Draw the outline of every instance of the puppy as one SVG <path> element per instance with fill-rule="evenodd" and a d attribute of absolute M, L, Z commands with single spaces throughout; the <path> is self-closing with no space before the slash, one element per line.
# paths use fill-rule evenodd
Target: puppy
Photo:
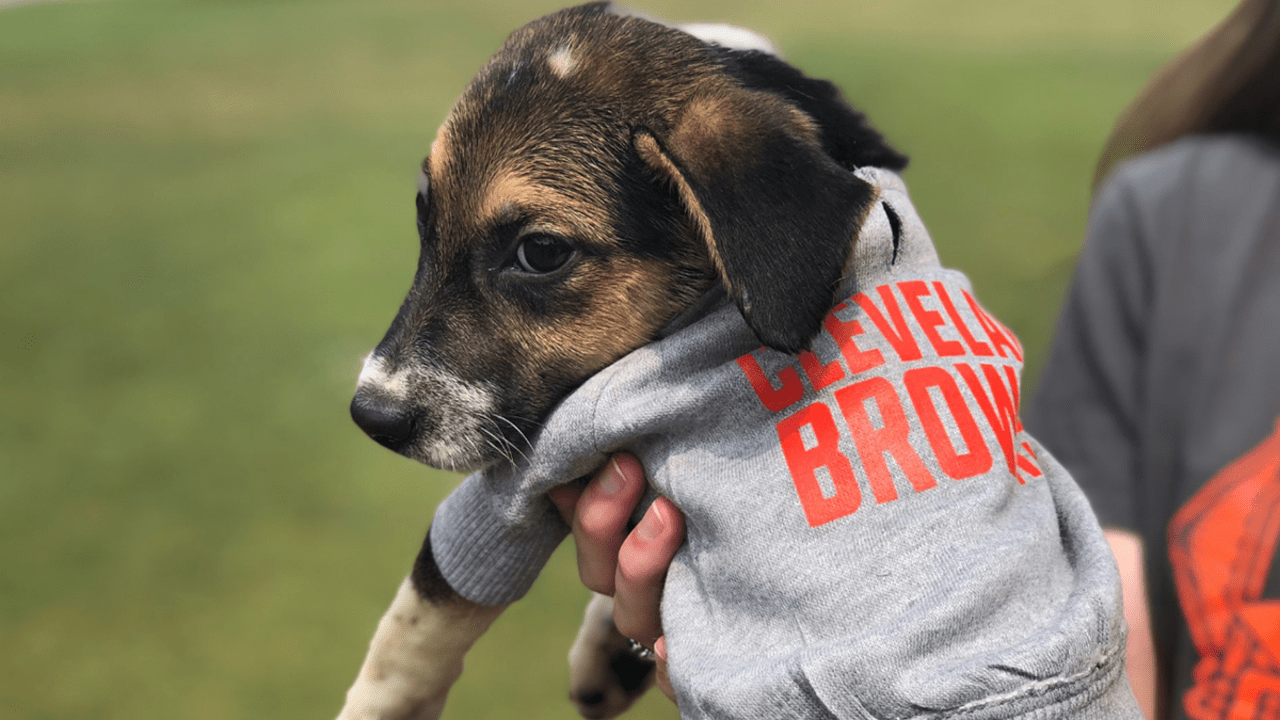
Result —
<path fill-rule="evenodd" d="M 416 563 L 379 627 L 340 718 L 435 718 L 469 648 L 507 604 L 521 597 L 567 531 L 545 493 L 591 473 L 610 453 L 624 448 L 641 458 L 653 488 L 685 512 L 689 538 L 670 568 L 662 606 L 670 669 L 682 716 L 690 718 L 1139 717 L 1121 673 L 1124 637 L 1114 565 L 1089 508 L 1066 473 L 1023 432 L 1016 416 L 1021 350 L 1013 336 L 977 304 L 963 275 L 943 268 L 896 172 L 907 163 L 828 82 L 805 77 L 752 35 L 703 37 L 594 2 L 547 16 L 515 32 L 463 93 L 431 146 L 416 197 L 422 253 L 412 288 L 386 335 L 365 361 L 351 415 L 373 439 L 395 451 L 439 468 L 474 471 L 438 509 Z M 607 604 L 594 601 L 573 655 L 575 701 L 588 717 L 614 716 L 648 685 L 648 666 L 623 662 Z"/>

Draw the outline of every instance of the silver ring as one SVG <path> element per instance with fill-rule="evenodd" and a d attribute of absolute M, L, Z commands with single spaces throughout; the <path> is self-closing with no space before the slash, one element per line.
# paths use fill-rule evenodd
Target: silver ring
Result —
<path fill-rule="evenodd" d="M 637 657 L 642 660 L 650 662 L 656 662 L 656 657 L 654 651 L 644 646 L 634 639 L 628 638 L 628 650 Z"/>

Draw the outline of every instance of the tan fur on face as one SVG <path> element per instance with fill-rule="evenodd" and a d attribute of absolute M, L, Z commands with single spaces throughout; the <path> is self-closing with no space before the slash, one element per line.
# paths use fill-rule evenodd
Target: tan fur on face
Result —
<path fill-rule="evenodd" d="M 588 202 L 551 188 L 513 170 L 503 170 L 489 182 L 483 191 L 477 212 L 478 225 L 490 226 L 513 221 L 525 216 L 537 217 L 538 221 L 527 229 L 543 232 L 553 232 L 575 237 L 597 237 L 604 243 L 610 219 L 607 210 L 596 203 Z"/>
<path fill-rule="evenodd" d="M 448 125 L 442 125 L 439 129 L 436 136 L 431 145 L 430 153 L 424 166 L 428 167 L 431 173 L 437 176 L 443 172 L 449 158 L 446 127 Z"/>
<path fill-rule="evenodd" d="M 593 374 L 649 340 L 660 326 L 656 318 L 668 318 L 677 313 L 694 298 L 669 290 L 675 280 L 673 268 L 662 262 L 619 256 L 583 268 L 566 282 L 567 290 L 584 292 L 585 304 L 570 316 L 541 322 L 521 314 L 511 314 L 500 332 L 510 339 L 521 358 L 521 364 L 530 374 L 528 380 L 534 383 L 545 373 L 554 372 L 581 377 Z M 535 384 L 527 392 L 537 392 Z"/>

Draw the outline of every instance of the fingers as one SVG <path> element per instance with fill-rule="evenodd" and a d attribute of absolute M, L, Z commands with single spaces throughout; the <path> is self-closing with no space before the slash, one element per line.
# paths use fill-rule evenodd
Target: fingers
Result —
<path fill-rule="evenodd" d="M 684 518 L 675 505 L 665 498 L 657 498 L 635 529 L 628 534 L 627 524 L 646 487 L 643 468 L 633 456 L 621 453 L 614 456 L 581 491 L 568 485 L 550 492 L 551 501 L 572 529 L 577 550 L 580 575 L 585 585 L 596 592 L 614 597 L 614 622 L 619 632 L 654 650 L 657 668 L 657 684 L 670 699 L 676 700 L 667 673 L 665 639 L 661 637 L 660 602 L 667 569 L 685 537 Z"/>
<path fill-rule="evenodd" d="M 575 510 L 583 490 L 573 485 L 567 484 L 556 487 L 549 491 L 548 495 L 564 521 L 568 526 L 572 527 Z"/>
<path fill-rule="evenodd" d="M 617 569 L 614 581 L 615 591 L 614 622 L 620 632 L 653 649 L 657 640 L 662 634 L 659 612 L 663 584 L 668 566 L 684 539 L 685 530 L 683 516 L 668 499 L 657 497 L 640 523 L 616 551 Z"/>
<path fill-rule="evenodd" d="M 617 454 L 596 475 L 577 499 L 571 524 L 577 550 L 580 577 L 586 586 L 597 593 L 614 595 L 616 570 L 619 560 L 619 551 L 627 534 L 627 522 L 645 489 L 644 471 L 633 455 Z M 552 498 L 558 507 L 565 498 L 563 494 L 560 499 Z"/>

